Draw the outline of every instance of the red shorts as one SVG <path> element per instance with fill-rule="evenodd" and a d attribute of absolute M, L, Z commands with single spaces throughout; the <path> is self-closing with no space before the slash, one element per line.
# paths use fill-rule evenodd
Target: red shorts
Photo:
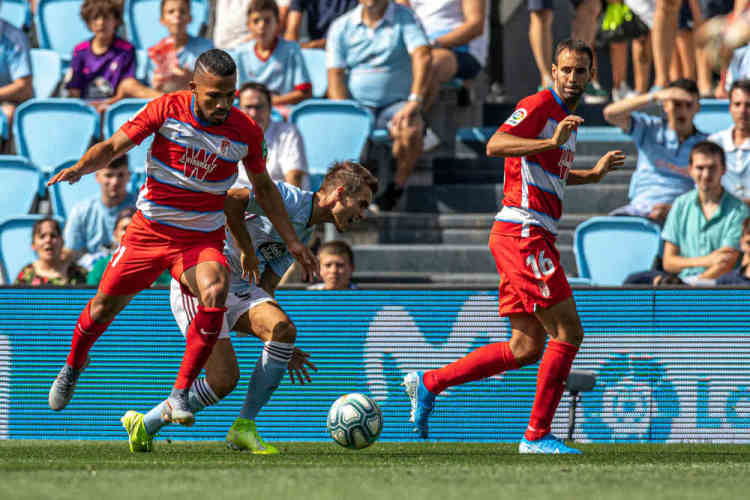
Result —
<path fill-rule="evenodd" d="M 499 310 L 501 317 L 517 313 L 533 313 L 539 308 L 548 308 L 572 296 L 572 291 L 560 262 L 559 253 L 554 244 L 554 237 L 537 235 L 524 238 L 500 233 L 495 224 L 490 234 L 489 247 L 494 257 L 499 277 Z"/>
<path fill-rule="evenodd" d="M 113 255 L 103 274 L 99 290 L 108 295 L 131 295 L 149 287 L 167 268 L 177 281 L 185 271 L 201 262 L 217 262 L 228 268 L 228 264 L 223 252 L 223 239 L 219 239 L 213 234 L 207 237 L 197 231 L 192 241 L 166 238 L 150 229 L 138 211 L 128 227 L 119 247 Z"/>

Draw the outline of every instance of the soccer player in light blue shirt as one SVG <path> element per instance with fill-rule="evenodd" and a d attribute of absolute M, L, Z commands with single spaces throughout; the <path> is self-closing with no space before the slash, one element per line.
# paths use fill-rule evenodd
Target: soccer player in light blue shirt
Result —
<path fill-rule="evenodd" d="M 66 245 L 65 258 L 78 259 L 78 264 L 88 270 L 92 268 L 94 262 L 100 257 L 112 253 L 113 235 L 118 215 L 122 209 L 135 206 L 137 197 L 135 194 L 126 192 L 130 179 L 126 155 L 115 160 L 107 167 L 96 172 L 96 178 L 101 188 L 100 194 L 77 203 L 68 215 L 64 235 L 64 240 Z"/>
<path fill-rule="evenodd" d="M 670 83 L 668 87 L 656 92 L 626 99 L 610 104 L 604 110 L 604 117 L 610 123 L 619 127 L 631 136 L 638 149 L 638 157 L 636 169 L 631 179 L 629 194 L 630 203 L 612 212 L 613 215 L 630 215 L 646 217 L 659 223 L 663 223 L 674 199 L 692 188 L 693 183 L 688 171 L 690 152 L 695 144 L 706 139 L 707 135 L 696 130 L 693 120 L 699 108 L 699 96 L 696 84 L 691 80 L 683 79 Z M 666 119 L 635 111 L 655 102 L 662 102 Z"/>
<path fill-rule="evenodd" d="M 396 163 L 395 179 L 374 202 L 372 210 L 392 211 L 402 194 L 404 186 L 423 150 L 424 123 L 421 117 L 422 107 L 429 84 L 428 77 L 431 61 L 429 42 L 412 10 L 389 0 L 361 0 L 360 5 L 340 17 L 330 26 L 326 42 L 329 94 L 330 99 L 353 99 L 372 109 L 376 120 L 375 129 L 387 129 L 394 142 L 392 150 Z"/>
<path fill-rule="evenodd" d="M 724 150 L 726 157 L 726 171 L 722 179 L 723 187 L 737 197 L 750 204 L 750 80 L 736 80 L 732 85 L 729 92 L 730 107 L 729 111 L 733 119 L 734 125 L 728 129 L 712 134 L 708 139 L 718 144 Z"/>
<path fill-rule="evenodd" d="M 218 340 L 206 365 L 206 377 L 197 379 L 190 390 L 189 404 L 193 413 L 216 404 L 233 390 L 239 378 L 239 368 L 229 335 L 230 330 L 237 331 L 239 336 L 254 335 L 264 342 L 264 348 L 255 366 L 243 405 L 226 438 L 227 446 L 236 450 L 248 450 L 255 454 L 277 454 L 278 450 L 263 440 L 257 430 L 255 420 L 262 407 L 267 403 L 288 369 L 292 381 L 310 381 L 307 367 L 315 368 L 308 360 L 308 355 L 294 346 L 297 334 L 295 325 L 273 298 L 276 287 L 293 260 L 284 242 L 258 204 L 251 187 L 240 183 L 229 191 L 226 206 L 227 213 L 238 215 L 241 220 L 244 213 L 245 226 L 252 242 L 238 242 L 233 239 L 240 231 L 229 228 L 224 251 L 231 268 L 231 281 L 223 324 Z M 339 231 L 345 231 L 363 217 L 377 187 L 377 180 L 365 167 L 353 162 L 335 163 L 327 173 L 318 192 L 304 191 L 280 181 L 276 183 L 295 231 L 302 241 L 307 241 L 316 225 L 331 221 Z M 121 420 L 128 433 L 131 452 L 151 452 L 153 436 L 168 423 L 161 420 L 164 401 L 144 415 L 134 411 L 128 411 Z M 170 298 L 173 314 L 184 336 L 198 302 L 196 298 L 185 291 L 177 281 L 173 279 Z M 259 262 L 260 282 L 254 282 L 244 275 L 239 248 L 251 244 Z"/>
<path fill-rule="evenodd" d="M 32 74 L 28 41 L 25 34 L 5 20 L 0 20 L 0 108 L 5 116 L 6 126 L 10 123 L 10 119 L 17 104 L 33 97 Z"/>
<path fill-rule="evenodd" d="M 238 46 L 230 51 L 238 66 L 238 84 L 250 81 L 262 83 L 273 93 L 272 104 L 277 107 L 294 105 L 312 96 L 312 88 L 311 79 L 304 62 L 299 44 L 279 37 L 279 9 L 274 0 L 253 0 L 248 8 L 248 27 L 254 39 Z"/>

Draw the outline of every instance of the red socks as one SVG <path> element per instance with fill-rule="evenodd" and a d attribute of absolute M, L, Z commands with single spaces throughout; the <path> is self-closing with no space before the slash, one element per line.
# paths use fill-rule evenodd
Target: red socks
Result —
<path fill-rule="evenodd" d="M 578 351 L 578 347 L 574 345 L 552 339 L 550 339 L 540 364 L 537 379 L 537 390 L 528 427 L 524 437 L 531 441 L 539 439 L 549 433 L 552 421 L 562 396 L 567 378 L 570 372 L 573 361 Z"/>
<path fill-rule="evenodd" d="M 519 365 L 512 353 L 508 342 L 501 342 L 486 345 L 470 353 L 466 356 L 442 368 L 424 373 L 423 382 L 426 388 L 434 394 L 438 394 L 449 387 L 489 377 L 505 371 L 517 369 Z"/>
<path fill-rule="evenodd" d="M 90 315 L 90 301 L 83 310 L 75 327 L 70 350 L 66 363 L 74 369 L 79 370 L 86 362 L 90 349 L 96 341 L 112 322 L 102 323 L 98 323 L 93 321 Z"/>
<path fill-rule="evenodd" d="M 198 305 L 198 311 L 188 329 L 186 337 L 186 348 L 174 387 L 176 389 L 189 389 L 202 370 L 209 357 L 221 331 L 223 319 L 226 308 L 205 307 Z"/>

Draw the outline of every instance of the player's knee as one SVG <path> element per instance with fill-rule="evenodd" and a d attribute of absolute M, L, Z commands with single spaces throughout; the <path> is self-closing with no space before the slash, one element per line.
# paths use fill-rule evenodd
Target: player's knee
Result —
<path fill-rule="evenodd" d="M 119 305 L 116 301 L 109 297 L 103 297 L 95 296 L 91 301 L 89 307 L 89 314 L 93 321 L 100 323 L 108 322 L 114 318 L 119 311 Z"/>
<path fill-rule="evenodd" d="M 542 345 L 540 345 L 533 343 L 525 343 L 520 346 L 517 354 L 514 349 L 513 353 L 516 360 L 520 366 L 524 366 L 536 363 L 541 359 L 544 350 Z"/>
<path fill-rule="evenodd" d="M 272 340 L 278 342 L 282 342 L 290 344 L 294 344 L 296 340 L 297 332 L 295 325 L 289 321 L 282 321 L 277 323 L 273 329 L 272 334 Z"/>
<path fill-rule="evenodd" d="M 219 275 L 217 278 L 210 281 L 201 289 L 201 299 L 202 305 L 209 307 L 222 307 L 226 301 L 228 290 L 228 282 L 225 276 Z"/>

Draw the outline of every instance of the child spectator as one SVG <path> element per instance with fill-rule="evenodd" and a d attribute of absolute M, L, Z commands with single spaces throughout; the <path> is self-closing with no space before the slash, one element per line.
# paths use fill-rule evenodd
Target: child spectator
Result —
<path fill-rule="evenodd" d="M 94 35 L 92 39 L 82 42 L 75 47 L 71 66 L 72 75 L 66 86 L 70 96 L 96 101 L 95 106 L 99 111 L 103 111 L 109 105 L 123 98 L 129 97 L 144 98 L 154 98 L 163 94 L 143 85 L 134 78 L 135 64 L 135 53 L 133 45 L 116 36 L 116 31 L 122 20 L 122 5 L 116 0 L 84 0 L 81 9 L 81 16 Z"/>
<path fill-rule="evenodd" d="M 85 284 L 86 278 L 86 270 L 63 258 L 63 245 L 62 230 L 57 220 L 49 217 L 38 221 L 32 227 L 32 243 L 31 247 L 37 255 L 37 259 L 23 268 L 16 277 L 15 284 L 36 286 L 45 285 L 68 285 Z"/>
<path fill-rule="evenodd" d="M 319 273 L 324 282 L 307 287 L 310 290 L 340 290 L 357 289 L 358 287 L 350 281 L 354 270 L 354 257 L 351 247 L 344 241 L 335 240 L 327 242 L 321 245 L 318 252 L 319 266 Z"/>
<path fill-rule="evenodd" d="M 312 93 L 311 80 L 303 60 L 301 50 L 298 44 L 279 37 L 279 9 L 274 0 L 253 0 L 247 9 L 248 25 L 254 39 L 237 47 L 233 52 L 238 68 L 238 84 L 252 81 L 263 84 L 273 93 L 272 104 L 284 113 L 285 109 L 279 106 L 291 106 L 311 97 Z"/>
<path fill-rule="evenodd" d="M 0 64 L 0 109 L 10 125 L 16 106 L 20 103 L 34 96 L 30 58 L 29 44 L 26 35 L 20 30 L 4 20 L 0 20 Z"/>
<path fill-rule="evenodd" d="M 742 227 L 742 234 L 740 240 L 740 250 L 742 254 L 741 262 L 739 267 L 717 279 L 717 285 L 750 285 L 750 216 L 744 220 Z"/>
<path fill-rule="evenodd" d="M 187 88 L 198 56 L 204 52 L 213 48 L 213 43 L 209 40 L 199 37 L 188 35 L 187 28 L 192 19 L 189 0 L 161 0 L 161 22 L 167 29 L 170 34 L 148 50 L 149 58 L 149 81 L 154 89 L 164 92 L 170 92 Z"/>

